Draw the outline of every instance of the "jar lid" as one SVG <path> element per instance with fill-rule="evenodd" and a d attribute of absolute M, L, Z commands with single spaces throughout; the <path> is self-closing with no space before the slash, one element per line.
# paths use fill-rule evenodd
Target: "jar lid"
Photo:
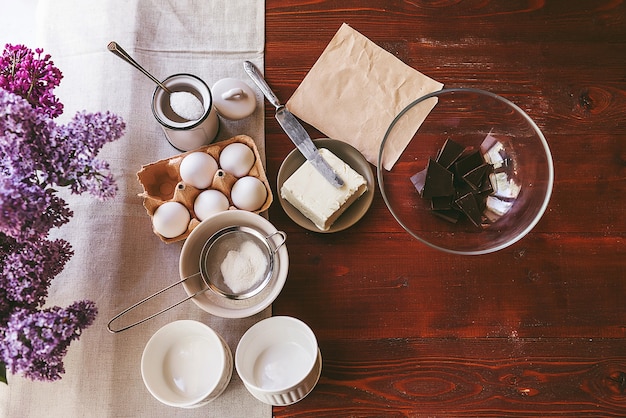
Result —
<path fill-rule="evenodd" d="M 252 114 L 256 108 L 256 97 L 254 92 L 251 87 L 244 82 L 240 80 L 232 78 L 225 78 L 216 82 L 212 89 L 214 104 L 218 113 L 225 118 L 233 120 L 237 120 L 242 119 Z"/>

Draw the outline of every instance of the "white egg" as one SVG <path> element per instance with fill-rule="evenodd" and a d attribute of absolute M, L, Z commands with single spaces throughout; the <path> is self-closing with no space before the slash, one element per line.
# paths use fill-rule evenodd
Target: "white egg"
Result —
<path fill-rule="evenodd" d="M 152 221 L 155 231 L 166 238 L 174 238 L 186 232 L 191 218 L 188 210 L 183 204 L 173 201 L 164 203 L 157 208 L 153 215 Z"/>
<path fill-rule="evenodd" d="M 243 143 L 236 142 L 226 146 L 220 153 L 219 160 L 220 167 L 229 173 L 239 178 L 247 175 L 254 164 L 255 160 L 255 157 L 252 149 Z"/>
<path fill-rule="evenodd" d="M 250 211 L 258 210 L 263 204 L 267 197 L 267 191 L 265 185 L 258 178 L 250 176 L 245 176 L 236 181 L 233 186 L 231 192 L 231 198 L 233 203 L 237 208 Z"/>
<path fill-rule="evenodd" d="M 205 190 L 198 195 L 194 202 L 194 211 L 197 218 L 201 221 L 216 213 L 218 213 L 227 210 L 229 206 L 228 198 L 222 193 L 220 191 L 211 189 L 212 190 Z"/>
<path fill-rule="evenodd" d="M 203 152 L 192 152 L 183 158 L 179 170 L 181 178 L 185 183 L 199 189 L 205 189 L 209 187 L 218 168 L 218 164 L 212 156 Z"/>

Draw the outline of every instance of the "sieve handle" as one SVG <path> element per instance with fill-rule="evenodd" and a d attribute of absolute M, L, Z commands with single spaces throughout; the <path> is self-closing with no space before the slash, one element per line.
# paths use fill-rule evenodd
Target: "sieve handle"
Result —
<path fill-rule="evenodd" d="M 196 296 L 208 290 L 208 288 L 202 289 L 182 300 L 162 310 L 136 322 L 130 325 L 121 328 L 115 329 L 112 327 L 112 323 L 132 310 L 155 297 L 184 282 L 188 279 L 196 276 L 200 274 L 200 272 L 190 275 L 145 298 L 129 307 L 113 317 L 108 323 L 107 326 L 108 331 L 112 333 L 116 333 L 124 331 L 149 320 L 171 309 Z"/>
<path fill-rule="evenodd" d="M 271 255 L 275 255 L 281 247 L 285 244 L 286 240 L 286 233 L 282 231 L 277 231 L 265 237 L 267 241 L 274 243 L 275 247 Z M 279 236 L 283 239 L 277 244 L 270 240 L 273 237 L 277 235 Z"/>

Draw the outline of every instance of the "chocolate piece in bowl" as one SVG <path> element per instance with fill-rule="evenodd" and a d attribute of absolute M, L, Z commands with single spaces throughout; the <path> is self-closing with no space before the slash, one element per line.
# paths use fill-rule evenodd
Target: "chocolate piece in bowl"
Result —
<path fill-rule="evenodd" d="M 461 212 L 459 210 L 453 209 L 448 209 L 444 210 L 433 210 L 432 212 L 434 215 L 439 217 L 451 223 L 457 223 L 459 220 L 461 216 Z"/>
<path fill-rule="evenodd" d="M 425 198 L 429 198 L 443 196 L 452 196 L 454 193 L 454 174 L 436 161 L 432 159 L 430 159 L 427 166 L 426 176 L 422 196 Z"/>
<path fill-rule="evenodd" d="M 431 198 L 431 206 L 432 210 L 447 210 L 454 209 L 453 204 L 453 197 L 451 196 L 436 196 Z"/>
<path fill-rule="evenodd" d="M 482 191 L 483 185 L 487 176 L 487 174 L 491 168 L 490 164 L 484 163 L 462 175 L 463 180 L 473 189 L 476 191 Z"/>
<path fill-rule="evenodd" d="M 465 155 L 462 155 L 459 159 L 454 162 L 454 172 L 457 177 L 462 177 L 485 163 L 485 162 L 479 150 L 474 150 Z"/>
<path fill-rule="evenodd" d="M 454 163 L 458 160 L 465 150 L 464 146 L 448 138 L 444 144 L 444 145 L 438 154 L 436 160 L 437 162 L 447 169 Z"/>
<path fill-rule="evenodd" d="M 504 170 L 512 164 L 513 158 L 507 154 L 506 147 L 490 133 L 481 144 L 480 149 L 467 148 L 449 138 L 437 153 L 435 159 L 430 159 L 425 169 L 411 176 L 411 181 L 420 195 L 431 201 L 431 209 L 434 214 L 454 224 L 464 215 L 472 224 L 478 227 L 485 223 L 492 223 L 508 212 L 520 192 L 520 186 Z"/>
<path fill-rule="evenodd" d="M 480 150 L 469 149 L 449 138 L 437 153 L 435 159 L 429 159 L 426 169 L 411 176 L 411 180 L 422 197 L 430 200 L 433 214 L 452 223 L 457 223 L 463 215 L 475 226 L 481 226 L 486 205 L 485 200 L 492 191 L 492 183 L 503 183 L 502 188 L 510 184 L 498 176 L 488 176 L 493 170 L 491 164 L 486 163 Z M 497 207 L 485 218 L 489 221 L 496 218 L 501 209 Z M 512 188 L 507 188 L 503 193 L 509 192 Z"/>
<path fill-rule="evenodd" d="M 467 217 L 475 226 L 480 226 L 481 222 L 482 212 L 479 207 L 475 194 L 470 192 L 466 194 L 455 200 L 455 203 L 459 206 L 461 210 Z"/>

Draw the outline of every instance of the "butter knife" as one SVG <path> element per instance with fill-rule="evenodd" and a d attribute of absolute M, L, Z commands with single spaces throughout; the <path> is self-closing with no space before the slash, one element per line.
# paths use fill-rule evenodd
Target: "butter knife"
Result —
<path fill-rule="evenodd" d="M 339 187 L 343 186 L 343 181 L 320 154 L 305 129 L 293 114 L 283 105 L 280 102 L 260 73 L 251 61 L 244 61 L 244 69 L 246 72 L 263 93 L 268 100 L 276 109 L 275 117 L 283 129 L 302 154 L 324 178 L 334 186 Z"/>

